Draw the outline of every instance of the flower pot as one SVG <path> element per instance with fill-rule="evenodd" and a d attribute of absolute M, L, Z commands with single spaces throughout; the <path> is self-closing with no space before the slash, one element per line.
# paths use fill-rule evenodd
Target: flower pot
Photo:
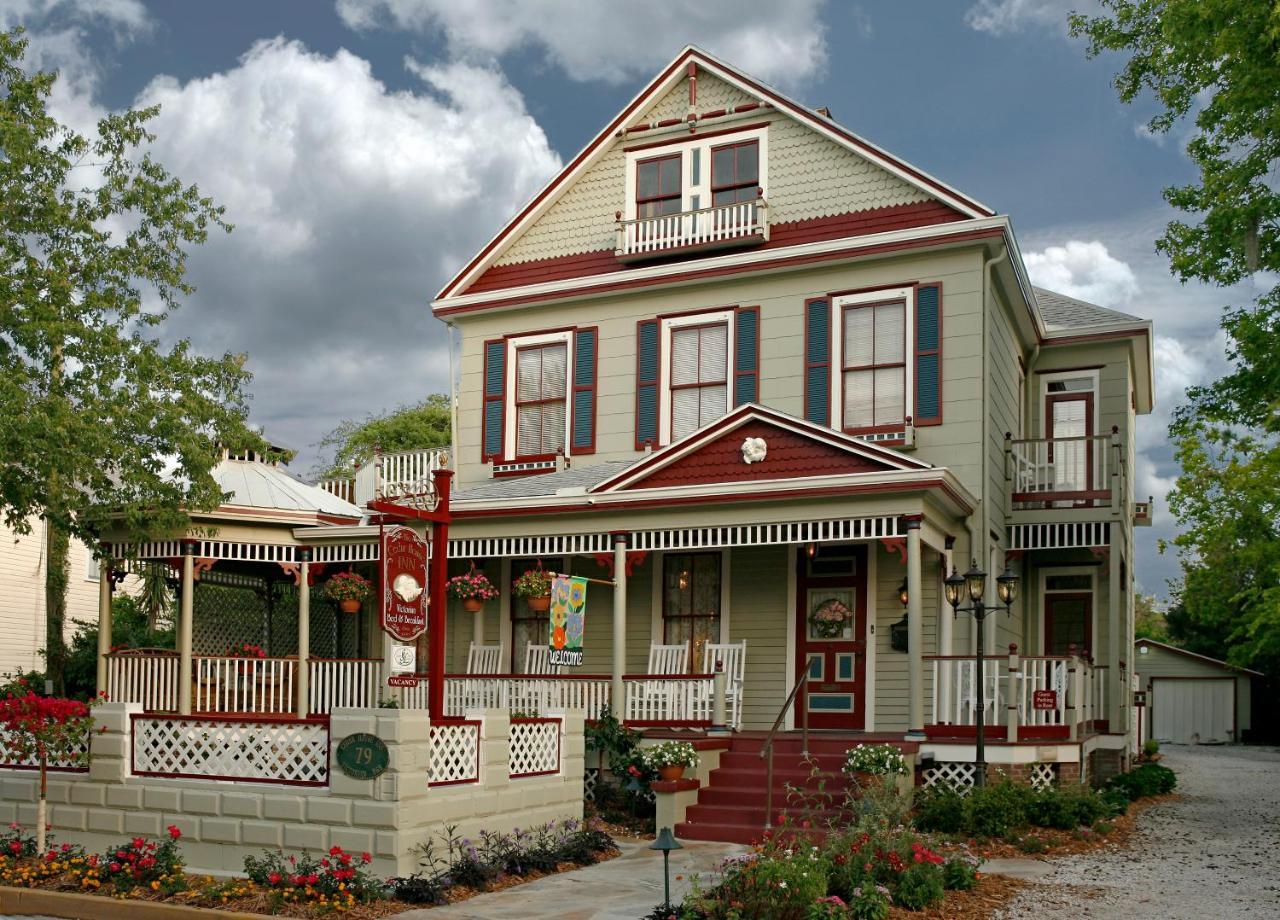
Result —
<path fill-rule="evenodd" d="M 484 601 L 478 598 L 466 598 L 462 600 L 462 605 L 464 610 L 471 613 L 480 613 L 484 607 Z"/>
<path fill-rule="evenodd" d="M 659 778 L 663 781 L 674 781 L 679 780 L 684 777 L 685 765 L 666 765 L 658 768 Z"/>
<path fill-rule="evenodd" d="M 339 608 L 343 613 L 354 614 L 359 612 L 361 608 L 361 601 L 353 598 L 340 600 L 338 604 Z"/>
<path fill-rule="evenodd" d="M 529 610 L 536 612 L 548 612 L 551 599 L 549 595 L 543 595 L 541 596 L 533 596 L 526 598 L 526 600 Z"/>

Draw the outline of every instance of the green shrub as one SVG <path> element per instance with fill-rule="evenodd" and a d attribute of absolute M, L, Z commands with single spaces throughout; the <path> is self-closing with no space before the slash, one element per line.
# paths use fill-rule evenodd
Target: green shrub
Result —
<path fill-rule="evenodd" d="M 1115 825 L 1107 821 L 1098 821 L 1092 826 L 1095 833 L 1105 836 L 1111 833 L 1115 830 Z"/>
<path fill-rule="evenodd" d="M 810 853 L 799 852 L 789 857 L 763 855 L 758 858 L 739 862 L 726 872 L 717 900 L 732 905 L 740 904 L 740 917 L 774 917 L 780 920 L 798 920 L 805 917 L 809 907 L 828 892 L 829 869 L 825 859 Z"/>
<path fill-rule="evenodd" d="M 1028 834 L 1018 839 L 1017 844 L 1018 848 L 1024 853 L 1033 855 L 1045 852 L 1048 848 L 1048 843 L 1042 838 L 1033 834 Z"/>
<path fill-rule="evenodd" d="M 1032 793 L 1029 789 L 1006 780 L 1000 783 L 974 789 L 965 800 L 965 828 L 972 836 L 1001 837 L 1027 824 L 1027 805 Z"/>
<path fill-rule="evenodd" d="M 847 900 L 849 920 L 888 920 L 891 902 L 887 888 L 868 883 L 861 888 L 856 890 L 851 898 Z"/>
<path fill-rule="evenodd" d="M 1158 740 L 1154 739 L 1149 739 L 1143 743 L 1143 755 L 1148 758 L 1152 757 L 1158 753 L 1160 748 L 1160 744 Z"/>
<path fill-rule="evenodd" d="M 1122 817 L 1127 811 L 1131 801 L 1126 791 L 1117 787 L 1109 786 L 1102 789 L 1099 793 L 1099 798 L 1107 809 L 1107 817 Z"/>
<path fill-rule="evenodd" d="M 1029 823 L 1035 826 L 1066 830 L 1092 825 L 1095 821 L 1110 814 L 1112 809 L 1101 796 L 1091 791 L 1073 789 L 1067 790 L 1054 788 L 1033 793 L 1028 800 L 1027 815 Z"/>
<path fill-rule="evenodd" d="M 964 832 L 966 825 L 965 799 L 955 787 L 947 782 L 923 791 L 916 796 L 914 823 L 920 830 L 954 834 Z"/>
<path fill-rule="evenodd" d="M 973 860 L 960 856 L 954 856 L 946 860 L 942 868 L 943 880 L 944 887 L 948 890 L 968 891 L 977 885 L 977 865 Z"/>
<path fill-rule="evenodd" d="M 1140 798 L 1169 793 L 1176 787 L 1176 774 L 1168 768 L 1161 765 L 1148 763 L 1141 765 L 1130 771 L 1117 775 L 1107 782 L 1107 787 L 1122 790 L 1131 802 Z"/>
<path fill-rule="evenodd" d="M 945 898 L 943 869 L 937 865 L 929 862 L 918 862 L 909 866 L 901 875 L 893 895 L 896 905 L 914 911 L 927 909 Z"/>

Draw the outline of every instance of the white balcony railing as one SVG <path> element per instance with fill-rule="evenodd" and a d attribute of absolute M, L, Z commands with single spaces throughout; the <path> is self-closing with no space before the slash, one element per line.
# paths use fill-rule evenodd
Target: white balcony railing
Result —
<path fill-rule="evenodd" d="M 432 448 L 428 449 L 384 453 L 361 464 L 350 478 L 331 478 L 318 481 L 317 486 L 344 500 L 364 508 L 373 499 L 389 499 L 429 493 L 434 489 L 433 474 L 435 470 L 449 468 L 450 448 Z"/>
<path fill-rule="evenodd" d="M 988 656 L 984 658 L 983 691 L 980 697 L 975 691 L 976 661 L 970 656 L 925 656 L 932 669 L 932 695 L 926 721 L 932 734 L 946 735 L 949 730 L 959 729 L 960 734 L 975 725 L 980 698 L 986 725 L 994 738 L 1006 733 L 1009 740 L 1017 740 L 1018 733 L 1024 729 L 1049 734 L 1060 732 L 1065 735 L 1082 730 L 1095 720 L 1096 706 L 1104 685 L 1105 670 L 1094 669 L 1086 659 L 1072 656 L 1019 656 L 1014 652 L 1009 655 Z"/>
<path fill-rule="evenodd" d="M 767 241 L 769 237 L 769 209 L 766 199 L 760 197 L 754 200 L 658 216 L 617 221 L 615 255 L 620 259 L 631 260 L 657 256 L 687 249 L 712 249 L 735 245 Z"/>
<path fill-rule="evenodd" d="M 1065 505 L 1087 506 L 1110 505 L 1114 489 L 1124 493 L 1124 482 L 1112 482 L 1124 476 L 1124 464 L 1117 434 L 1069 438 L 1023 439 L 1006 438 L 1006 478 L 1010 483 L 1014 505 L 1059 503 Z"/>

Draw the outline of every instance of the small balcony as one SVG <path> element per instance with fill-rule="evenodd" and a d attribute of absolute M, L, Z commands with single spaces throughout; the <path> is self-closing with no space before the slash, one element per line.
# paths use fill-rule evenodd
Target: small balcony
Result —
<path fill-rule="evenodd" d="M 623 220 L 620 211 L 617 215 L 615 254 L 621 262 L 633 262 L 669 256 L 751 246 L 769 241 L 769 205 L 762 195 L 753 200 L 652 217 Z"/>
<path fill-rule="evenodd" d="M 1107 435 L 1064 438 L 1016 439 L 1005 435 L 1005 477 L 1010 489 L 1011 512 L 1065 509 L 1115 509 L 1125 496 L 1125 462 L 1118 431 Z"/>
<path fill-rule="evenodd" d="M 340 477 L 321 480 L 315 485 L 359 507 L 366 507 L 371 500 L 396 498 L 431 493 L 434 488 L 432 475 L 435 470 L 449 468 L 450 448 L 428 449 L 380 453 L 358 466 L 351 477 Z"/>
<path fill-rule="evenodd" d="M 1149 497 L 1146 501 L 1135 501 L 1133 511 L 1133 524 L 1137 527 L 1152 527 L 1153 519 L 1154 500 L 1153 497 Z"/>

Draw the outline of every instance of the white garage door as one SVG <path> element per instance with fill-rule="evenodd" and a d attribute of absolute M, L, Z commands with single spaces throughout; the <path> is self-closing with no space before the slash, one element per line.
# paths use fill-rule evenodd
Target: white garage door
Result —
<path fill-rule="evenodd" d="M 1157 678 L 1152 681 L 1152 705 L 1153 736 L 1160 741 L 1186 744 L 1195 743 L 1227 742 L 1234 740 L 1234 679 L 1199 679 Z"/>

